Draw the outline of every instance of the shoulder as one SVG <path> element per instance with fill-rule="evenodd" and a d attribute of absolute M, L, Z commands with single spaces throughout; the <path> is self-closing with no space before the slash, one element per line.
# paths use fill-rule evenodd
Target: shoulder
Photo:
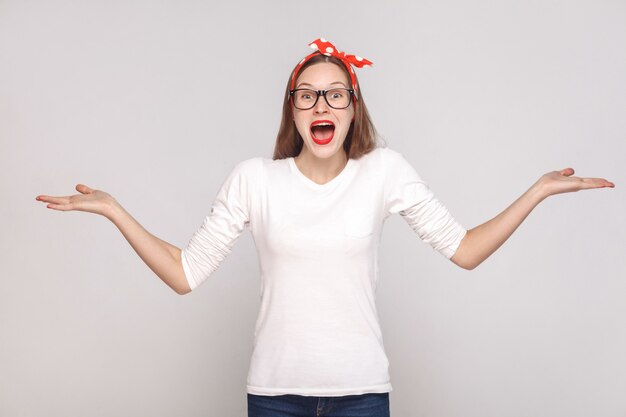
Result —
<path fill-rule="evenodd" d="M 399 152 L 386 146 L 379 145 L 371 151 L 364 155 L 359 159 L 376 157 L 381 158 L 388 158 L 396 156 L 400 156 L 403 155 Z"/>
<path fill-rule="evenodd" d="M 234 168 L 240 171 L 249 171 L 253 170 L 258 169 L 261 167 L 263 158 L 261 157 L 253 157 L 237 162 Z"/>
<path fill-rule="evenodd" d="M 400 163 L 403 163 L 405 160 L 402 154 L 395 150 L 389 148 L 385 146 L 379 146 L 374 149 L 368 153 L 362 156 L 357 160 L 362 164 L 366 164 L 370 166 L 379 166 L 384 167 L 389 166 L 393 166 Z"/>
<path fill-rule="evenodd" d="M 382 148 L 381 147 L 381 152 L 382 158 L 383 158 L 387 161 L 396 161 L 400 159 L 404 159 L 404 157 L 402 153 L 396 150 L 386 147 Z"/>
<path fill-rule="evenodd" d="M 266 157 L 253 157 L 241 161 L 236 164 L 232 170 L 231 175 L 237 177 L 256 188 L 261 188 L 269 182 L 268 178 L 272 178 L 284 175 L 286 169 L 288 169 L 288 163 L 286 159 L 280 159 L 276 160 Z"/>
<path fill-rule="evenodd" d="M 245 171 L 254 171 L 265 170 L 273 168 L 273 167 L 286 164 L 287 159 L 279 159 L 275 160 L 271 158 L 265 157 L 253 157 L 248 159 L 243 160 L 236 164 L 236 168 Z"/>
<path fill-rule="evenodd" d="M 401 152 L 387 147 L 378 148 L 378 156 L 380 168 L 386 181 L 390 181 L 394 182 L 401 178 L 408 178 L 414 181 L 422 181 L 422 178 L 413 165 Z"/>
<path fill-rule="evenodd" d="M 244 177 L 250 180 L 257 178 L 264 168 L 266 158 L 260 157 L 253 157 L 237 162 L 232 170 L 231 175 L 234 175 Z"/>

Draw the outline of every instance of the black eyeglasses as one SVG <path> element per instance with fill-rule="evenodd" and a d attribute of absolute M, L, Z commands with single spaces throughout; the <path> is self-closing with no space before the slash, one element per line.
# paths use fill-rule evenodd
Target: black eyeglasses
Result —
<path fill-rule="evenodd" d="M 324 90 L 298 89 L 290 90 L 289 93 L 293 100 L 294 105 L 297 109 L 306 110 L 313 108 L 317 103 L 319 97 L 323 95 L 327 104 L 332 108 L 337 109 L 343 109 L 349 106 L 354 96 L 354 89 L 338 88 L 334 88 L 336 89 Z"/>

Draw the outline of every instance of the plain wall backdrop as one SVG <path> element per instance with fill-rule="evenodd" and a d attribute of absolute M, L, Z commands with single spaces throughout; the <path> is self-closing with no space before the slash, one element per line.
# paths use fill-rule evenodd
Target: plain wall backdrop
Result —
<path fill-rule="evenodd" d="M 356 69 L 373 121 L 389 147 L 402 153 L 461 224 L 470 229 L 497 216 L 546 172 L 574 167 L 576 176 L 607 178 L 617 187 L 556 195 L 543 201 L 500 249 L 473 271 L 462 270 L 421 241 L 398 215 L 387 220 L 382 239 L 377 303 L 392 378 L 391 411 L 395 417 L 626 417 L 626 193 L 626 2 L 622 0 L 552 1 L 277 1 L 273 2 L 143 1 L 0 1 L 0 413 L 0 417 L 69 416 L 246 416 L 245 387 L 260 293 L 258 263 L 251 233 L 247 230 L 218 270 L 194 292 L 182 297 L 173 292 L 140 259 L 115 226 L 105 218 L 90 213 L 53 211 L 34 199 L 38 194 L 73 195 L 78 182 L 110 193 L 150 232 L 182 249 L 199 228 L 223 180 L 238 161 L 257 156 L 271 157 L 280 120 L 283 93 L 290 71 L 310 50 L 307 43 L 324 36 L 341 50 L 371 59 L 373 68 Z"/>

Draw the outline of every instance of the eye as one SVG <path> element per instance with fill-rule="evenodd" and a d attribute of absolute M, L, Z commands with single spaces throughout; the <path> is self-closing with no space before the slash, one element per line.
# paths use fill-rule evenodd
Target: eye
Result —
<path fill-rule="evenodd" d="M 314 96 L 310 90 L 306 90 L 308 91 L 300 91 L 298 94 L 299 99 L 307 101 L 312 100 Z"/>
<path fill-rule="evenodd" d="M 344 97 L 344 91 L 340 89 L 336 89 L 338 90 L 334 90 L 330 91 L 330 97 L 333 99 L 340 99 Z"/>

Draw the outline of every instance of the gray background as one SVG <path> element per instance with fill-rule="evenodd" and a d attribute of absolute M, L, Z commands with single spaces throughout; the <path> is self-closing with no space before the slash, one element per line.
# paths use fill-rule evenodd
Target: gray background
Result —
<path fill-rule="evenodd" d="M 204 218 L 219 186 L 237 161 L 256 156 L 271 157 L 288 73 L 310 51 L 306 44 L 322 35 L 344 51 L 372 59 L 374 68 L 356 69 L 374 122 L 390 147 L 403 153 L 457 219 L 469 229 L 499 214 L 546 172 L 573 166 L 577 176 L 608 178 L 617 187 L 558 195 L 544 200 L 496 253 L 473 271 L 462 270 L 420 241 L 398 215 L 388 219 L 383 235 L 377 301 L 392 380 L 392 416 L 474 417 L 505 416 L 626 416 L 626 259 L 624 250 L 626 194 L 626 2 L 622 1 L 458 1 L 337 2 L 11 1 L 0 1 L 0 246 L 0 416 L 245 416 L 245 384 L 259 299 L 258 263 L 251 235 L 247 230 L 217 272 L 196 291 L 181 298 L 149 270 L 110 221 L 90 213 L 53 211 L 34 199 L 37 194 L 70 195 L 79 182 L 111 193 L 150 232 L 179 247 L 185 246 Z"/>

